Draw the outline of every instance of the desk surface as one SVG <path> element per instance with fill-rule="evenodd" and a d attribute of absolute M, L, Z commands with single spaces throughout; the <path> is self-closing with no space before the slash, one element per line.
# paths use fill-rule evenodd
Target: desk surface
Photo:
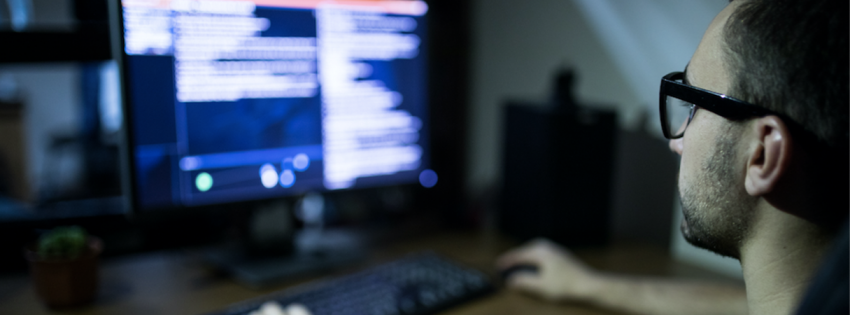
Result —
<path fill-rule="evenodd" d="M 196 251 L 170 251 L 109 259 L 101 263 L 101 285 L 97 302 L 81 309 L 60 312 L 63 314 L 201 314 L 221 309 L 233 303 L 253 298 L 305 282 L 312 279 L 293 281 L 262 290 L 249 289 L 204 267 Z M 412 251 L 431 250 L 494 275 L 493 263 L 496 256 L 517 244 L 493 233 L 467 232 L 439 232 L 386 244 L 373 252 L 366 263 L 338 273 L 343 275 L 374 264 L 399 258 Z M 719 275 L 696 267 L 673 261 L 664 249 L 644 246 L 615 245 L 607 248 L 574 251 L 576 255 L 593 267 L 616 272 L 691 278 L 726 279 Z M 449 310 L 445 314 L 462 315 L 483 314 L 613 314 L 608 311 L 581 305 L 547 303 L 512 291 L 500 290 L 493 295 Z M 28 277 L 21 275 L 0 278 L 0 314 L 61 314 L 48 309 L 38 301 Z"/>

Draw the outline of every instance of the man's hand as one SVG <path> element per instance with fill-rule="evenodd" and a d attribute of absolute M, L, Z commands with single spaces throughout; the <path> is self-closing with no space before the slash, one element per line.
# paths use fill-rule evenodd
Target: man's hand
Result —
<path fill-rule="evenodd" d="M 533 294 L 552 301 L 563 300 L 582 300 L 592 295 L 598 284 L 597 273 L 577 259 L 566 249 L 546 239 L 536 239 L 518 248 L 512 250 L 499 257 L 496 263 L 498 270 L 505 270 L 513 266 L 524 265 L 533 265 L 537 267 L 537 272 L 517 272 L 509 276 L 506 282 L 508 287 Z"/>
<path fill-rule="evenodd" d="M 540 239 L 530 242 L 501 256 L 497 261 L 497 268 L 504 270 L 513 266 L 526 265 L 533 265 L 537 267 L 537 272 L 517 272 L 506 279 L 508 287 L 530 293 L 551 301 L 579 301 L 605 308 L 629 313 L 661 315 L 698 314 L 747 314 L 747 302 L 744 288 L 736 284 L 651 277 L 631 276 L 598 272 L 585 265 L 567 250 L 548 240 Z"/>

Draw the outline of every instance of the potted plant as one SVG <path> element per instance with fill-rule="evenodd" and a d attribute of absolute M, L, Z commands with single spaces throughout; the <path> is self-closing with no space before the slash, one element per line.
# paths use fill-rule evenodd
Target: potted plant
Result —
<path fill-rule="evenodd" d="M 36 293 L 47 306 L 53 308 L 62 308 L 82 305 L 90 302 L 94 299 L 98 284 L 97 259 L 102 249 L 102 242 L 98 238 L 90 236 L 78 226 L 56 228 L 43 234 L 36 243 L 29 246 L 24 251 L 30 265 L 31 275 Z"/>

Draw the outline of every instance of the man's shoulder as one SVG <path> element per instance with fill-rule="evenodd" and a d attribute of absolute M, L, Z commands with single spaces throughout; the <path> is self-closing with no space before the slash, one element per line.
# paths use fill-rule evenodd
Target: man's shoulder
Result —
<path fill-rule="evenodd" d="M 830 251 L 825 257 L 819 269 L 815 275 L 805 296 L 798 309 L 797 314 L 850 314 L 850 235 L 848 235 L 848 225 L 846 221 L 844 226 L 835 241 Z"/>

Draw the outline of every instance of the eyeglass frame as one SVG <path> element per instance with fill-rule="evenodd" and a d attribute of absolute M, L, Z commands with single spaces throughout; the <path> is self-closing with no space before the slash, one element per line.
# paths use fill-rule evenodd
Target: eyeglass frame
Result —
<path fill-rule="evenodd" d="M 687 84 L 687 80 L 684 72 L 674 71 L 662 77 L 659 93 L 660 97 L 660 115 L 662 131 L 666 139 L 677 139 L 683 137 L 686 130 L 696 112 L 697 108 L 705 109 L 718 115 L 731 120 L 740 120 L 771 115 L 779 116 L 784 122 L 790 122 L 787 118 L 780 114 L 733 97 L 707 90 Z M 693 106 L 683 129 L 681 133 L 676 135 L 672 134 L 668 125 L 666 105 L 667 95 L 688 102 Z M 682 82 L 675 81 L 682 80 Z"/>

